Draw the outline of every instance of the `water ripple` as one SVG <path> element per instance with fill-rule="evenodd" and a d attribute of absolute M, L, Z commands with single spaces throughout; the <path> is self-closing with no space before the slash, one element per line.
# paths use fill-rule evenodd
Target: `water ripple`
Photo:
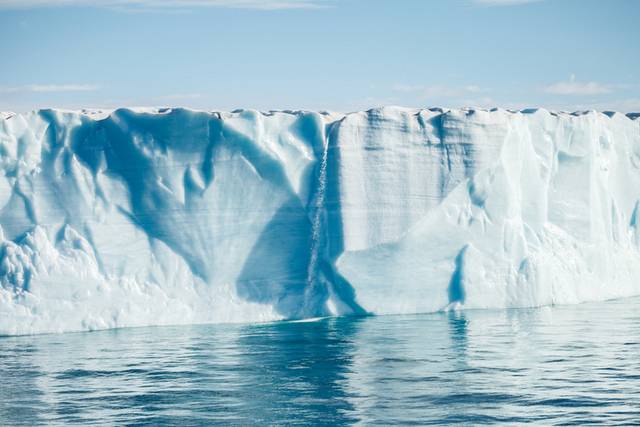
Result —
<path fill-rule="evenodd" d="M 324 319 L 312 322 L 285 322 L 266 325 L 221 325 L 127 329 L 86 333 L 0 338 L 0 425 L 67 425 L 74 424 L 121 425 L 245 425 L 256 424 L 373 425 L 510 424 L 533 423 L 545 425 L 640 424 L 640 298 L 608 302 L 529 310 L 475 311 L 426 315 Z"/>

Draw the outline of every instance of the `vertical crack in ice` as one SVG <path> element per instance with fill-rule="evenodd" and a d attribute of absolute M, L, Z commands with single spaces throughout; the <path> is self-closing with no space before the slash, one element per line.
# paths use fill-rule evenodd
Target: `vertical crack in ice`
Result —
<path fill-rule="evenodd" d="M 313 207 L 313 215 L 311 235 L 310 256 L 307 270 L 306 291 L 305 301 L 310 302 L 309 297 L 316 294 L 315 289 L 318 284 L 318 261 L 323 244 L 322 239 L 323 223 L 326 186 L 328 144 L 323 137 L 322 143 L 323 145 L 318 174 L 318 184 Z"/>

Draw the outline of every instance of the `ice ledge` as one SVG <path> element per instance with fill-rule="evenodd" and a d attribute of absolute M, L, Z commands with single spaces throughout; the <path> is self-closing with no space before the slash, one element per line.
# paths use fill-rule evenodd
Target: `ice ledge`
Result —
<path fill-rule="evenodd" d="M 78 110 L 54 108 L 33 110 L 26 113 L 18 113 L 10 111 L 0 111 L 0 120 L 7 120 L 17 115 L 39 114 L 43 112 L 52 112 L 72 114 L 81 114 L 95 120 L 103 120 L 118 112 L 129 111 L 136 113 L 165 115 L 175 111 L 186 111 L 194 113 L 202 113 L 225 117 L 249 113 L 258 115 L 271 116 L 279 114 L 292 115 L 296 116 L 315 112 L 331 120 L 339 120 L 347 116 L 375 112 L 387 113 L 392 112 L 402 112 L 412 114 L 418 114 L 422 112 L 443 113 L 460 113 L 470 115 L 477 112 L 486 113 L 498 113 L 514 115 L 546 114 L 561 117 L 591 115 L 589 114 L 601 115 L 611 118 L 625 117 L 633 121 L 640 119 L 640 112 L 632 112 L 626 113 L 614 111 L 606 111 L 588 110 L 574 111 L 550 110 L 543 108 L 527 108 L 516 110 L 496 107 L 488 109 L 476 108 L 444 108 L 440 107 L 412 108 L 397 106 L 385 106 L 346 113 L 323 110 L 318 111 L 304 110 L 273 110 L 237 109 L 230 111 L 196 109 L 181 107 L 124 107 L 109 109 L 82 109 Z"/>
<path fill-rule="evenodd" d="M 0 226 L 0 334 L 102 329 L 112 327 L 184 323 L 245 322 L 358 313 L 414 313 L 460 308 L 527 307 L 640 295 L 640 116 L 609 112 L 551 112 L 543 109 L 493 110 L 384 107 L 354 114 L 241 110 L 223 113 L 171 108 L 141 108 L 110 110 L 43 110 L 25 114 L 4 113 L 0 122 Z"/>

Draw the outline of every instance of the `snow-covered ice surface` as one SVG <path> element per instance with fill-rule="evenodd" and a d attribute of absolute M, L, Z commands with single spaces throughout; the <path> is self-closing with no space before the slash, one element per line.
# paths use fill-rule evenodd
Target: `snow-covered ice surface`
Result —
<path fill-rule="evenodd" d="M 455 308 L 520 307 L 572 303 L 640 294 L 640 118 L 616 113 L 554 113 L 543 110 L 417 110 L 392 107 L 349 114 L 245 111 L 214 113 L 177 109 L 66 112 L 54 110 L 0 116 L 0 335 L 161 324 L 263 321 L 358 313 L 413 313 Z"/>

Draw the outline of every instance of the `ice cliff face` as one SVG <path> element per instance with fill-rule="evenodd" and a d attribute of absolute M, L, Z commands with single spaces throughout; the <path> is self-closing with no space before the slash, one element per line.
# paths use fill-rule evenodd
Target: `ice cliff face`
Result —
<path fill-rule="evenodd" d="M 514 307 L 576 302 L 640 294 L 640 119 L 620 114 L 556 114 L 541 110 L 523 112 L 386 108 L 345 115 L 293 112 L 206 113 L 179 109 L 138 112 L 124 109 L 101 115 L 45 110 L 25 115 L 3 114 L 0 124 L 0 334 L 93 329 L 136 325 L 267 320 L 356 313 L 414 313 L 457 307 Z"/>

